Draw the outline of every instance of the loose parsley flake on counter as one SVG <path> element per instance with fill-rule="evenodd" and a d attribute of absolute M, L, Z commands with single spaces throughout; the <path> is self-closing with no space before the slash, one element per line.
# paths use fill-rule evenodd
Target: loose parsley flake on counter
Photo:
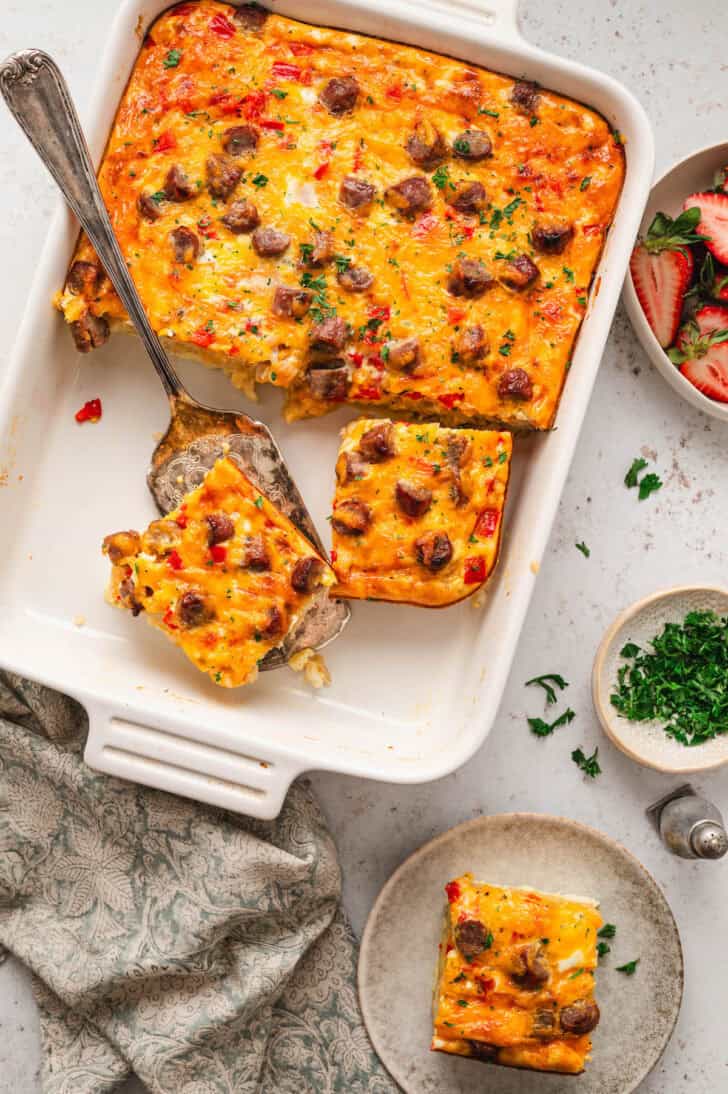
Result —
<path fill-rule="evenodd" d="M 531 730 L 536 736 L 543 737 L 550 735 L 556 729 L 571 722 L 575 717 L 575 713 L 570 707 L 566 710 L 551 723 L 546 722 L 540 718 L 527 718 L 528 724 Z"/>
<path fill-rule="evenodd" d="M 616 971 L 624 973 L 625 975 L 632 976 L 635 972 L 640 959 L 638 958 L 624 964 L 624 965 L 616 967 Z"/>
<path fill-rule="evenodd" d="M 600 958 L 611 952 L 611 948 L 606 942 L 600 941 L 597 945 L 597 953 L 599 958 Z"/>
<path fill-rule="evenodd" d="M 617 930 L 616 925 L 609 923 L 605 923 L 597 932 L 597 937 L 602 938 L 614 938 Z"/>
<path fill-rule="evenodd" d="M 548 705 L 556 704 L 557 698 L 555 688 L 562 690 L 569 686 L 568 682 L 559 674 L 553 673 L 548 673 L 532 678 L 525 682 L 525 686 L 530 686 L 534 685 L 539 686 L 546 692 L 546 700 Z"/>
<path fill-rule="evenodd" d="M 583 772 L 587 776 L 592 779 L 601 774 L 601 768 L 598 762 L 598 748 L 597 746 L 591 756 L 587 757 L 580 747 L 572 751 L 571 756 L 572 760 Z"/>
<path fill-rule="evenodd" d="M 728 731 L 728 617 L 719 617 L 711 611 L 695 611 L 687 614 L 681 623 L 665 623 L 663 630 L 650 641 L 651 652 L 629 641 L 620 652 L 622 658 L 631 663 L 623 665 L 618 669 L 616 689 L 609 699 L 621 716 L 633 722 L 660 721 L 666 734 L 684 745 L 694 746 Z"/>
<path fill-rule="evenodd" d="M 625 476 L 624 483 L 629 488 L 633 488 L 638 487 L 638 494 L 639 500 L 645 500 L 650 494 L 655 492 L 661 488 L 663 484 L 662 481 L 657 474 L 653 472 L 643 475 L 641 479 L 638 478 L 639 474 L 648 466 L 648 461 L 640 457 L 634 459 L 630 467 Z"/>
<path fill-rule="evenodd" d="M 585 559 L 590 557 L 590 549 L 586 544 L 582 541 L 575 544 L 576 549 L 580 551 L 584 555 Z"/>

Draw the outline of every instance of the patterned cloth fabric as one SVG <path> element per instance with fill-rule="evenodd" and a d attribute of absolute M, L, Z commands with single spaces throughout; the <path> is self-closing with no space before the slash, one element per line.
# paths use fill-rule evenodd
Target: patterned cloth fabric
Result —
<path fill-rule="evenodd" d="M 255 821 L 91 772 L 81 760 L 87 725 L 84 711 L 73 700 L 16 677 L 0 672 L 0 942 L 31 969 L 40 1012 L 44 1055 L 42 1079 L 44 1094 L 93 1094 L 111 1090 L 133 1070 L 150 1091 L 161 1094 L 392 1094 L 397 1089 L 373 1053 L 359 1015 L 355 989 L 355 943 L 339 909 L 340 879 L 335 850 L 314 799 L 302 781 L 292 787 L 281 815 L 273 822 Z"/>

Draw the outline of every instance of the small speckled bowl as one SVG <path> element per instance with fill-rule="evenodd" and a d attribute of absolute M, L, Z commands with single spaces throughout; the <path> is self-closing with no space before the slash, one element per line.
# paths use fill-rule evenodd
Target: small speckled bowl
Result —
<path fill-rule="evenodd" d="M 669 774 L 703 772 L 728 763 L 728 734 L 724 734 L 695 747 L 687 747 L 666 735 L 660 722 L 632 722 L 620 716 L 609 700 L 616 684 L 618 670 L 625 662 L 619 654 L 625 643 L 632 642 L 645 648 L 666 622 L 681 622 L 690 610 L 711 610 L 722 616 L 728 615 L 728 590 L 719 587 L 685 586 L 655 593 L 635 603 L 619 615 L 607 631 L 598 649 L 593 666 L 592 691 L 595 709 L 604 730 L 616 746 L 638 763 Z"/>
<path fill-rule="evenodd" d="M 683 158 L 659 178 L 651 191 L 640 227 L 639 236 L 645 235 L 656 213 L 660 211 L 674 217 L 681 211 L 685 197 L 713 186 L 714 173 L 728 165 L 728 142 L 700 149 Z M 718 419 L 728 422 L 728 404 L 718 402 L 705 396 L 686 379 L 669 359 L 649 326 L 636 294 L 631 275 L 628 271 L 623 292 L 623 301 L 636 335 L 651 361 L 673 389 L 694 407 Z"/>
<path fill-rule="evenodd" d="M 443 833 L 416 851 L 395 871 L 375 901 L 363 934 L 359 965 L 359 995 L 366 1028 L 383 1063 L 406 1094 L 632 1094 L 658 1060 L 673 1031 L 679 1012 L 683 987 L 683 961 L 678 929 L 664 896 L 651 876 L 629 852 L 600 832 L 569 819 L 529 813 L 512 813 L 475 818 Z M 579 1077 L 499 1067 L 431 1051 L 432 999 L 445 898 L 444 883 L 469 870 L 479 879 L 502 885 L 528 885 L 547 892 L 559 892 L 598 900 L 603 919 L 618 926 L 610 951 L 600 962 L 594 986 L 602 1017 L 593 1035 L 592 1057 Z M 639 957 L 635 975 L 626 976 L 615 967 Z"/>

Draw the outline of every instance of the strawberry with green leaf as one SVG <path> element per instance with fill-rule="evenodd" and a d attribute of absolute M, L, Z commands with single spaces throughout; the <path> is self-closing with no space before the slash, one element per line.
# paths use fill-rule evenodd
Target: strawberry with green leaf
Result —
<path fill-rule="evenodd" d="M 683 376 L 706 396 L 720 402 L 728 403 L 728 309 L 710 305 L 701 308 L 681 330 L 675 347 L 668 351 L 669 359 L 679 367 Z"/>
<path fill-rule="evenodd" d="M 645 237 L 634 249 L 630 261 L 630 269 L 635 290 L 649 324 L 663 349 L 672 344 L 679 326 L 684 298 L 693 273 L 694 260 L 690 246 L 702 240 L 696 229 L 701 219 L 701 211 L 698 207 L 687 209 L 674 220 L 662 212 L 656 214 Z"/>
<path fill-rule="evenodd" d="M 710 190 L 692 194 L 684 201 L 684 210 L 692 212 L 693 208 L 698 208 L 701 214 L 696 228 L 704 239 L 708 249 L 716 260 L 721 263 L 728 263 L 728 194 L 723 190 Z"/>

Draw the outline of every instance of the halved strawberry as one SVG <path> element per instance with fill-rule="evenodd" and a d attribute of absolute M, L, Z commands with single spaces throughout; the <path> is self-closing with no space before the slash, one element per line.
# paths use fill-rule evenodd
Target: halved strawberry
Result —
<path fill-rule="evenodd" d="M 719 262 L 728 263 L 728 193 L 707 191 L 690 195 L 684 202 L 684 210 L 696 208 L 700 209 L 700 218 L 697 227 L 698 233 L 702 235 L 708 249 Z"/>
<path fill-rule="evenodd" d="M 702 238 L 694 231 L 700 217 L 700 210 L 687 210 L 674 220 L 661 212 L 656 215 L 644 240 L 634 248 L 630 262 L 630 270 L 635 290 L 647 320 L 662 347 L 667 347 L 673 342 L 681 317 L 684 296 L 693 273 L 694 259 L 689 246 Z"/>
<path fill-rule="evenodd" d="M 678 366 L 683 376 L 708 398 L 728 404 L 728 309 L 718 306 L 707 306 L 700 309 L 692 320 L 682 328 L 675 347 L 668 352 L 670 359 Z"/>

